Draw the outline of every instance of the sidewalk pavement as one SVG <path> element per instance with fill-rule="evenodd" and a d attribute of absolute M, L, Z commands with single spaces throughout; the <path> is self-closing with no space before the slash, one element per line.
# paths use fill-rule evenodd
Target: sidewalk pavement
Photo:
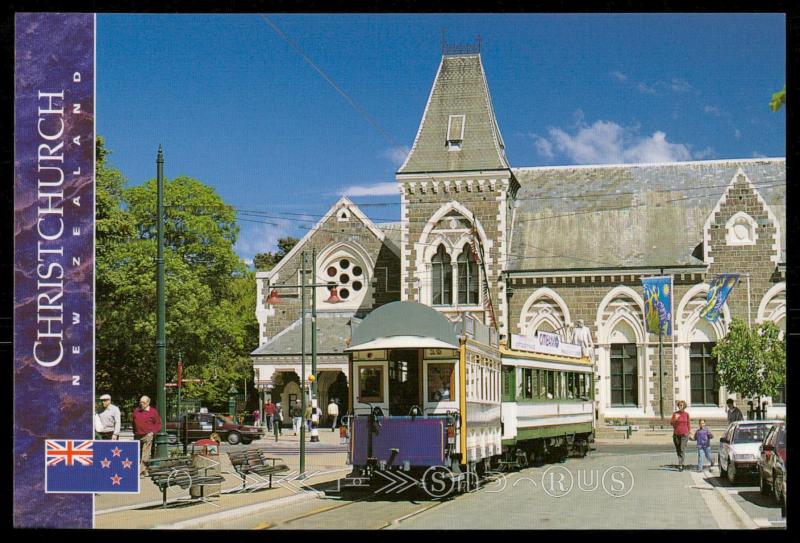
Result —
<path fill-rule="evenodd" d="M 319 446 L 326 449 L 306 456 L 305 468 L 306 478 L 302 481 L 297 479 L 299 472 L 299 436 L 283 434 L 276 444 L 274 438 L 257 440 L 248 446 L 236 449 L 277 447 L 286 451 L 282 461 L 289 466 L 290 473 L 273 476 L 273 488 L 241 492 L 242 480 L 235 472 L 224 449 L 221 455 L 213 458 L 221 463 L 220 469 L 224 479 L 221 496 L 212 498 L 207 501 L 189 500 L 189 491 L 174 486 L 167 490 L 167 508 L 162 508 L 162 491 L 147 477 L 140 478 L 140 492 L 136 494 L 98 494 L 95 498 L 95 528 L 150 528 L 169 525 L 227 511 L 236 514 L 234 510 L 242 507 L 263 505 L 267 507 L 276 500 L 280 500 L 275 506 L 287 500 L 312 499 L 319 495 L 320 489 L 343 477 L 350 471 L 345 446 L 339 451 L 330 451 L 333 444 L 339 445 L 339 432 L 326 432 L 320 431 L 320 443 L 306 443 L 307 451 Z"/>

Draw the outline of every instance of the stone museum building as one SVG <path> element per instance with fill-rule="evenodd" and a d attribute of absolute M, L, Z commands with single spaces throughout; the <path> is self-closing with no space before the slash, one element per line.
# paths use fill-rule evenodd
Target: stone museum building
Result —
<path fill-rule="evenodd" d="M 301 252 L 307 253 L 307 282 L 336 285 L 336 289 L 316 287 L 318 398 L 323 406 L 333 397 L 347 407 L 347 348 L 352 328 L 373 309 L 396 300 L 418 301 L 452 318 L 468 313 L 496 327 L 507 349 L 513 350 L 512 335 L 533 336 L 540 330 L 564 335 L 582 320 L 591 333 L 595 371 L 595 398 L 600 420 L 629 417 L 634 420 L 658 419 L 662 405 L 668 418 L 676 399 L 686 400 L 694 418 L 722 419 L 728 393 L 717 385 L 711 348 L 725 335 L 729 321 L 736 316 L 754 325 L 769 320 L 786 330 L 785 240 L 786 216 L 784 158 L 584 166 L 520 167 L 509 164 L 479 52 L 443 55 L 409 155 L 395 175 L 401 197 L 399 222 L 375 224 L 350 200 L 344 196 L 270 272 L 257 272 L 259 347 L 251 354 L 259 387 L 284 404 L 300 393 L 300 289 L 278 289 L 280 304 L 267 302 L 275 286 L 300 284 Z M 663 357 L 659 363 L 658 335 L 645 332 L 641 278 L 659 275 L 673 276 L 673 335 L 663 338 Z M 712 279 L 721 272 L 742 274 L 716 324 L 699 317 Z M 785 395 L 770 399 L 770 416 L 785 416 Z M 311 323 L 309 294 L 306 338 L 309 355 Z M 316 249 L 316 268 L 312 272 L 311 252 Z"/>

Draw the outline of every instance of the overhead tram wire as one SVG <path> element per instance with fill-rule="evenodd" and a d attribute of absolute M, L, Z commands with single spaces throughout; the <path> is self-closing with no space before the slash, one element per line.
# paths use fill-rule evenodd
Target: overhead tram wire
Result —
<path fill-rule="evenodd" d="M 288 44 L 330 85 L 393 146 L 398 146 L 397 141 L 379 124 L 377 120 L 364 109 L 312 60 L 299 45 L 287 35 L 272 21 L 266 15 L 260 14 L 265 22 Z M 566 196 L 540 196 L 515 198 L 515 201 L 550 200 L 561 200 L 566 199 L 616 197 L 627 195 L 635 195 L 635 192 L 615 193 L 603 194 L 582 194 Z M 643 207 L 648 204 L 641 203 L 627 206 L 620 206 L 613 208 L 590 210 L 583 212 L 574 212 L 551 216 L 519 221 L 525 222 L 570 216 L 595 212 L 619 210 L 637 207 Z M 402 202 L 375 202 L 355 203 L 360 207 L 384 207 L 402 205 Z M 710 188 L 726 188 L 730 183 L 719 185 L 710 185 L 681 189 L 686 192 Z M 682 197 L 655 204 L 660 204 L 688 200 L 690 197 Z M 675 189 L 658 189 L 650 192 L 655 193 L 664 193 L 675 192 Z M 775 186 L 783 184 L 753 183 L 754 186 Z M 431 172 L 425 171 L 419 173 L 434 181 Z"/>

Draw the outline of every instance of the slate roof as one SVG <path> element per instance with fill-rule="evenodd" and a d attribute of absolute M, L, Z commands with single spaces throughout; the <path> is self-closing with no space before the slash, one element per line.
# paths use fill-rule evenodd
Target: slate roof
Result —
<path fill-rule="evenodd" d="M 317 313 L 317 353 L 323 355 L 340 354 L 345 355 L 344 351 L 347 347 L 345 340 L 351 337 L 350 321 L 359 322 L 350 315 Z M 258 347 L 250 356 L 298 356 L 301 351 L 301 320 L 299 319 L 275 336 L 267 343 Z M 306 351 L 309 358 L 311 353 L 311 320 L 309 315 L 306 320 Z"/>
<path fill-rule="evenodd" d="M 402 222 L 387 222 L 383 223 L 377 223 L 377 226 L 385 233 L 385 241 L 391 241 L 398 249 L 396 254 L 400 254 L 399 249 L 401 245 Z"/>
<path fill-rule="evenodd" d="M 420 125 L 415 141 L 405 163 L 399 168 L 398 173 L 411 173 L 505 169 L 509 167 L 504 154 L 504 144 L 495 117 L 480 55 L 443 55 Z M 449 150 L 446 145 L 448 123 L 451 115 L 465 115 L 463 143 L 459 151 Z"/>
<path fill-rule="evenodd" d="M 521 186 L 518 193 L 514 219 L 509 270 L 537 270 L 702 265 L 702 251 L 696 252 L 697 245 L 703 242 L 703 225 L 740 167 L 781 222 L 781 262 L 785 262 L 785 181 L 785 158 L 705 161 L 657 164 L 524 168 L 511 169 Z"/>

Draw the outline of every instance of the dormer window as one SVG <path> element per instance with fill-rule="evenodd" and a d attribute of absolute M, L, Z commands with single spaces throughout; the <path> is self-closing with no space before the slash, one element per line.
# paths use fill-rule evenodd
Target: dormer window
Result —
<path fill-rule="evenodd" d="M 460 150 L 463 141 L 465 120 L 465 115 L 450 115 L 449 117 L 447 135 L 447 141 L 446 143 L 449 150 L 456 151 Z"/>
<path fill-rule="evenodd" d="M 338 222 L 348 222 L 350 218 L 350 213 L 349 211 L 345 206 L 337 211 L 337 218 Z"/>

